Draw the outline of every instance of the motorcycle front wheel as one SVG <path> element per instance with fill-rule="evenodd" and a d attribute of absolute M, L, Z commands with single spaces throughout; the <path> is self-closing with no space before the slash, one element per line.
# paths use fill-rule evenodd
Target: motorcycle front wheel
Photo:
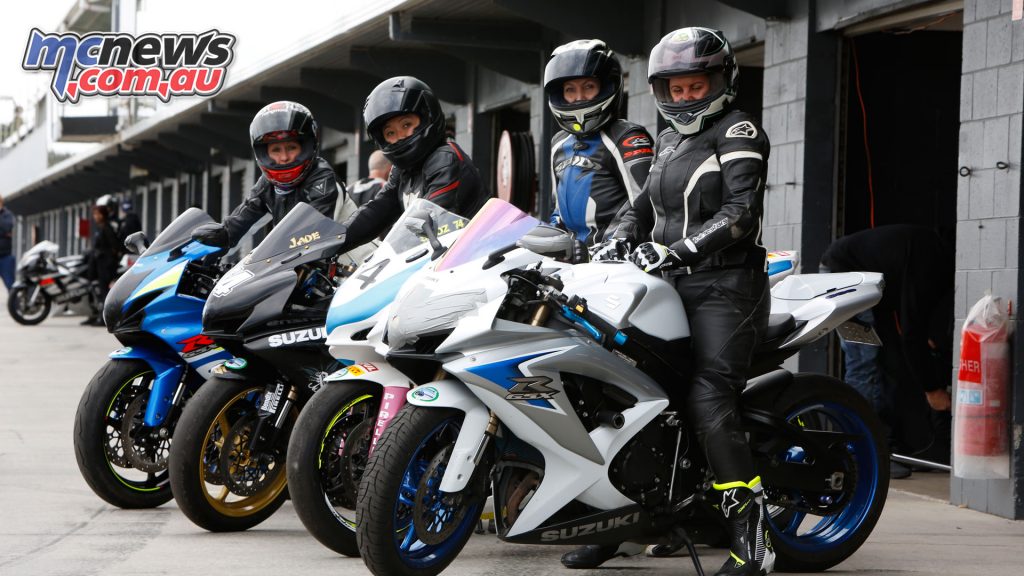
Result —
<path fill-rule="evenodd" d="M 214 532 L 247 530 L 269 518 L 284 502 L 288 496 L 285 470 L 286 446 L 298 410 L 294 406 L 271 444 L 254 451 L 251 442 L 260 420 L 258 415 L 265 388 L 254 383 L 215 377 L 207 381 L 187 404 L 179 420 L 170 455 L 170 480 L 172 492 L 178 505 L 188 518 L 199 527 Z"/>
<path fill-rule="evenodd" d="M 30 303 L 32 292 L 37 286 L 23 285 L 12 289 L 8 296 L 8 310 L 14 320 L 23 325 L 37 325 L 47 318 L 52 306 L 52 301 L 46 293 L 40 290 L 35 303 Z"/>
<path fill-rule="evenodd" d="M 381 389 L 379 385 L 359 383 L 335 383 L 318 390 L 304 407 L 296 423 L 288 448 L 288 484 L 292 503 L 302 523 L 317 540 L 335 552 L 348 556 L 359 556 L 356 535 L 355 511 L 359 484 L 366 466 L 380 404 Z"/>
<path fill-rule="evenodd" d="M 439 487 L 457 438 L 465 413 L 454 409 L 425 408 L 407 404 L 390 423 L 369 460 L 360 485 L 356 514 L 359 520 L 356 527 L 359 549 L 368 568 L 377 576 L 433 576 L 440 573 L 455 559 L 472 534 L 487 496 L 486 484 L 487 474 L 480 466 L 464 490 L 454 494 L 441 493 Z"/>
<path fill-rule="evenodd" d="M 839 380 L 821 375 L 796 374 L 792 384 L 775 399 L 774 411 L 799 428 L 846 435 L 851 439 L 842 446 L 844 469 L 842 491 L 810 491 L 764 484 L 772 545 L 776 553 L 776 570 L 788 572 L 815 572 L 827 570 L 848 558 L 865 542 L 878 520 L 885 504 L 889 482 L 889 456 L 881 423 L 864 399 L 854 390 Z M 774 456 L 787 462 L 805 462 L 811 457 L 800 445 L 789 445 Z"/>
<path fill-rule="evenodd" d="M 171 494 L 166 463 L 169 452 L 170 432 L 146 428 L 142 420 L 156 374 L 149 365 L 139 360 L 109 360 L 96 374 L 86 387 L 75 416 L 74 443 L 76 458 L 82 476 L 97 495 L 110 504 L 126 509 L 153 508 L 171 500 Z"/>

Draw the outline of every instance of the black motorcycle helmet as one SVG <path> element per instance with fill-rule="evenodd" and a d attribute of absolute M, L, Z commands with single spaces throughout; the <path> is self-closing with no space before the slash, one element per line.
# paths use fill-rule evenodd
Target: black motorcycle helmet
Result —
<path fill-rule="evenodd" d="M 367 132 L 388 159 L 401 170 L 417 166 L 427 155 L 445 141 L 445 120 L 439 101 L 427 84 L 411 76 L 399 76 L 384 81 L 371 91 L 364 104 L 363 117 Z M 420 119 L 420 124 L 409 137 L 390 144 L 383 137 L 383 125 L 390 118 L 406 114 L 416 114 Z"/>
<path fill-rule="evenodd" d="M 554 118 L 561 128 L 571 133 L 585 135 L 593 133 L 618 116 L 623 84 L 621 66 L 614 54 L 602 40 L 593 39 L 572 41 L 553 50 L 551 59 L 546 66 L 544 76 L 544 89 Z M 569 103 L 564 99 L 563 88 L 564 81 L 583 77 L 596 77 L 600 82 L 600 91 L 594 99 Z"/>
<path fill-rule="evenodd" d="M 734 100 L 738 86 L 738 69 L 730 44 L 721 31 L 698 27 L 691 27 L 677 30 L 666 35 L 653 49 L 650 55 L 648 76 L 659 112 L 680 134 L 689 135 L 698 133 L 724 114 L 726 106 Z M 669 77 L 698 73 L 707 73 L 711 85 L 707 96 L 699 100 L 673 102 L 669 89 Z"/>
<path fill-rule="evenodd" d="M 315 164 L 319 151 L 319 131 L 317 123 L 309 110 L 303 105 L 289 101 L 279 101 L 268 105 L 257 113 L 250 126 L 250 140 L 256 161 L 266 179 L 279 189 L 289 190 L 299 185 Z M 268 145 L 275 142 L 294 141 L 300 143 L 301 151 L 292 163 L 285 164 L 276 164 L 268 154 Z"/>

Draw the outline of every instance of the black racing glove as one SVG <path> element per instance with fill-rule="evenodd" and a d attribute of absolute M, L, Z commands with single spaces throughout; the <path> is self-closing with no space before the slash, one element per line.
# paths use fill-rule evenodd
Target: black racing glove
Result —
<path fill-rule="evenodd" d="M 590 258 L 592 262 L 609 261 L 624 261 L 628 260 L 631 249 L 628 241 L 621 238 L 611 238 L 590 248 Z"/>
<path fill-rule="evenodd" d="M 229 244 L 229 237 L 226 229 L 222 224 L 216 223 L 208 223 L 200 226 L 193 230 L 191 238 L 196 241 L 208 246 L 220 248 L 228 248 Z"/>

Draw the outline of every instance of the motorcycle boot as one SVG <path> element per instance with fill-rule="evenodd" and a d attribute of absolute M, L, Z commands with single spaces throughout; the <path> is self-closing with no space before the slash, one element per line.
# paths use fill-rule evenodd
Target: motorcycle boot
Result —
<path fill-rule="evenodd" d="M 720 503 L 715 505 L 723 514 L 728 523 L 731 534 L 730 556 L 715 576 L 747 576 L 764 575 L 772 572 L 775 556 L 768 532 L 765 507 L 760 477 L 756 477 L 748 483 L 742 482 L 734 482 L 713 485 L 715 491 L 721 498 Z"/>
<path fill-rule="evenodd" d="M 608 560 L 617 557 L 628 557 L 637 555 L 645 551 L 645 546 L 628 542 L 619 544 L 599 545 L 587 545 L 581 546 L 561 556 L 561 562 L 567 569 L 589 569 L 598 567 Z"/>

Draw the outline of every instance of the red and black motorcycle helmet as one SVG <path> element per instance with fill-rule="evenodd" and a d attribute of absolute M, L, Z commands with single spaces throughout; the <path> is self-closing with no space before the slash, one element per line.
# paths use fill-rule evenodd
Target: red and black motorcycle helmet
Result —
<path fill-rule="evenodd" d="M 266 106 L 257 113 L 250 126 L 250 139 L 256 161 L 266 179 L 279 189 L 289 190 L 299 185 L 315 164 L 319 151 L 319 131 L 317 123 L 310 111 L 303 105 L 289 101 L 279 101 Z M 300 144 L 301 150 L 295 160 L 287 164 L 276 164 L 268 155 L 268 146 L 274 142 L 294 141 Z"/>
<path fill-rule="evenodd" d="M 439 101 L 427 84 L 412 76 L 401 76 L 386 80 L 371 91 L 364 105 L 363 116 L 367 132 L 388 159 L 399 169 L 414 168 L 432 151 L 445 141 L 445 119 Z M 382 129 L 387 119 L 404 114 L 416 114 L 420 119 L 420 124 L 409 137 L 390 144 L 384 138 Z"/>

